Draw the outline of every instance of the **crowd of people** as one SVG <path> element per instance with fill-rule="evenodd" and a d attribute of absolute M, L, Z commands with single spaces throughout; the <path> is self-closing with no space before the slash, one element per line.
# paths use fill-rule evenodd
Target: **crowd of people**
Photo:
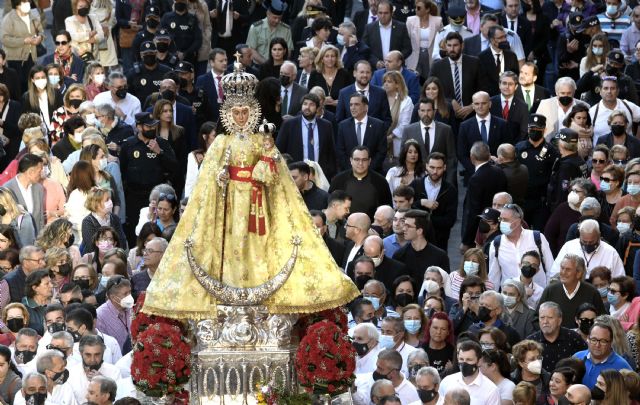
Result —
<path fill-rule="evenodd" d="M 640 4 L 618 0 L 368 0 L 243 1 L 235 0 L 54 0 L 51 21 L 45 18 L 46 1 L 6 0 L 0 36 L 0 402 L 8 404 L 136 404 L 131 376 L 131 309 L 151 282 L 196 183 L 206 151 L 224 131 L 219 113 L 225 96 L 222 77 L 240 67 L 260 80 L 255 93 L 263 118 L 276 125 L 275 142 L 331 256 L 363 294 L 348 306 L 350 333 L 357 356 L 353 401 L 365 405 L 510 405 L 640 404 L 640 181 Z M 450 231 L 460 224 L 459 247 Z M 55 48 L 44 47 L 50 37 Z"/>

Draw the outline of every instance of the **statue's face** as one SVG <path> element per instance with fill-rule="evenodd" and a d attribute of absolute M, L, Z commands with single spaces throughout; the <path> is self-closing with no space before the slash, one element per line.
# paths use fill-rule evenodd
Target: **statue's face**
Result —
<path fill-rule="evenodd" d="M 247 106 L 240 106 L 236 107 L 232 107 L 231 111 L 232 113 L 232 117 L 235 122 L 239 127 L 243 127 L 247 124 L 249 117 L 249 107 Z"/>

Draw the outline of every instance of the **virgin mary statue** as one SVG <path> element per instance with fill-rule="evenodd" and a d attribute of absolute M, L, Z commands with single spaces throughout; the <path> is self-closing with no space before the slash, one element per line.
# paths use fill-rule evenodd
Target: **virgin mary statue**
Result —
<path fill-rule="evenodd" d="M 220 117 L 227 133 L 216 137 L 201 166 L 199 176 L 187 207 L 161 263 L 148 288 L 143 312 L 175 318 L 206 319 L 216 315 L 216 305 L 265 305 L 271 313 L 308 313 L 336 307 L 349 302 L 359 295 L 357 288 L 336 264 L 314 225 L 303 200 L 289 173 L 287 166 L 274 145 L 271 125 L 258 125 L 260 106 L 253 96 L 257 78 L 243 71 L 237 62 L 234 72 L 222 78 L 225 98 Z"/>

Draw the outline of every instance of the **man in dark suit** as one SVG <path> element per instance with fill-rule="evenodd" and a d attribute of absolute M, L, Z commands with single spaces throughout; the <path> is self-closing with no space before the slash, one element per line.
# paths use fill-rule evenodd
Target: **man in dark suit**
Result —
<path fill-rule="evenodd" d="M 25 208 L 31 215 L 33 219 L 35 227 L 35 236 L 45 227 L 45 192 L 44 188 L 40 183 L 44 162 L 39 156 L 27 152 L 18 162 L 18 174 L 2 186 L 6 188 L 13 194 L 15 202 Z M 24 193 L 30 193 L 28 204 Z"/>
<path fill-rule="evenodd" d="M 390 51 L 384 59 L 385 67 L 374 72 L 371 84 L 381 87 L 383 86 L 383 76 L 388 71 L 399 71 L 403 77 L 408 90 L 408 94 L 414 104 L 417 103 L 420 97 L 420 84 L 418 75 L 414 72 L 404 67 L 404 58 L 401 52 L 393 50 L 395 51 Z"/>
<path fill-rule="evenodd" d="M 434 62 L 431 68 L 431 75 L 437 77 L 441 81 L 445 98 L 451 100 L 457 116 L 464 118 L 473 112 L 472 107 L 472 95 L 479 90 L 479 61 L 476 57 L 462 54 L 464 45 L 462 37 L 458 32 L 451 32 L 446 35 L 445 43 L 448 56 Z M 458 76 L 459 82 L 456 87 L 456 69 L 458 72 Z M 456 89 L 457 86 L 459 89 L 459 95 Z"/>
<path fill-rule="evenodd" d="M 353 22 L 356 27 L 358 37 L 361 38 L 363 37 L 367 24 L 375 22 L 378 20 L 378 0 L 373 0 L 368 2 L 368 7 L 365 6 L 363 10 L 356 12 L 353 18 Z"/>
<path fill-rule="evenodd" d="M 354 147 L 363 145 L 368 148 L 371 161 L 371 168 L 378 172 L 382 172 L 382 165 L 387 153 L 387 142 L 384 123 L 378 119 L 368 115 L 368 102 L 367 97 L 359 93 L 353 93 L 349 99 L 351 113 L 351 117 L 340 122 L 336 142 L 336 153 L 340 170 L 346 170 L 351 166 L 349 158 Z"/>
<path fill-rule="evenodd" d="M 524 14 L 520 14 L 520 0 L 504 0 L 503 12 L 500 16 L 500 25 L 516 33 L 523 43 L 523 46 L 526 50 L 530 48 L 528 44 L 532 37 L 531 32 L 531 24 Z"/>
<path fill-rule="evenodd" d="M 391 120 L 390 109 L 386 92 L 380 87 L 370 84 L 372 76 L 372 69 L 369 61 L 360 61 L 355 64 L 354 71 L 355 83 L 340 90 L 335 118 L 338 123 L 351 116 L 350 109 L 350 98 L 352 94 L 357 93 L 363 94 L 367 97 L 370 107 L 368 114 L 377 118 L 383 121 L 385 125 L 385 130 L 391 126 Z"/>
<path fill-rule="evenodd" d="M 301 115 L 285 120 L 282 125 L 276 140 L 276 145 L 281 153 L 288 153 L 295 161 L 310 160 L 318 162 L 327 178 L 330 179 L 335 175 L 337 168 L 332 124 L 326 120 L 315 116 L 321 100 L 314 94 L 305 94 L 302 99 L 302 106 Z M 309 134 L 309 124 L 312 128 L 312 134 Z"/>
<path fill-rule="evenodd" d="M 538 68 L 533 62 L 526 62 L 521 66 L 518 81 L 519 81 L 519 85 L 516 90 L 515 97 L 523 100 L 527 105 L 530 112 L 535 112 L 541 100 L 549 98 L 550 94 L 548 90 L 542 86 L 535 84 L 538 76 Z"/>
<path fill-rule="evenodd" d="M 490 42 L 490 46 L 479 54 L 479 58 L 480 64 L 479 75 L 482 79 L 480 87 L 492 96 L 499 93 L 499 75 L 507 71 L 511 71 L 517 74 L 519 70 L 519 65 L 516 55 L 510 50 L 505 31 L 501 26 L 494 26 L 489 29 L 488 36 Z"/>
<path fill-rule="evenodd" d="M 227 55 L 223 48 L 214 48 L 209 55 L 209 62 L 212 70 L 200 76 L 196 80 L 196 88 L 204 90 L 211 109 L 212 119 L 219 117 L 219 110 L 224 98 L 224 96 L 221 84 L 221 78 L 226 74 L 227 66 Z"/>
<path fill-rule="evenodd" d="M 412 48 L 409 35 L 405 24 L 398 21 L 392 20 L 393 5 L 387 0 L 381 0 L 378 5 L 378 21 L 366 25 L 362 40 L 368 45 L 371 50 L 370 63 L 377 69 L 384 68 L 384 57 L 390 50 L 399 50 L 406 59 L 412 52 Z M 382 38 L 383 36 L 387 39 L 384 44 Z M 386 34 L 381 36 L 381 32 Z"/>
<path fill-rule="evenodd" d="M 526 103 L 514 96 L 517 85 L 517 75 L 512 72 L 508 71 L 500 74 L 500 82 L 499 86 L 501 94 L 491 97 L 492 106 L 490 111 L 492 115 L 502 117 L 507 123 L 511 138 L 513 142 L 517 142 L 526 138 L 528 130 L 528 108 Z"/>
<path fill-rule="evenodd" d="M 370 56 L 370 48 L 356 36 L 356 27 L 353 22 L 346 21 L 340 24 L 338 31 L 342 36 L 343 40 L 342 44 L 338 43 L 338 47 L 342 56 L 342 62 L 345 69 L 351 72 L 353 71 L 356 63 L 360 60 L 369 60 Z"/>
<path fill-rule="evenodd" d="M 214 46 L 224 49 L 229 56 L 235 53 L 235 48 L 239 38 L 243 39 L 247 37 L 250 21 L 249 2 L 234 0 L 221 0 L 216 2 L 216 7 L 209 13 L 213 23 L 213 30 L 212 37 Z"/>
<path fill-rule="evenodd" d="M 470 160 L 475 168 L 474 172 L 469 180 L 468 187 L 464 202 L 461 230 L 461 251 L 465 251 L 469 248 L 473 246 L 479 222 L 479 216 L 484 208 L 492 206 L 492 201 L 495 194 L 502 191 L 506 191 L 507 187 L 507 181 L 504 172 L 490 162 L 491 158 L 491 153 L 487 144 L 480 142 L 475 142 L 471 148 L 470 153 Z"/>
<path fill-rule="evenodd" d="M 317 227 L 325 243 L 335 262 L 340 266 L 342 262 L 344 256 L 345 248 L 344 244 L 330 237 L 328 233 L 328 229 L 324 212 L 317 210 L 310 210 L 310 213 L 315 226 Z"/>
<path fill-rule="evenodd" d="M 402 142 L 403 146 L 407 140 L 411 139 L 416 141 L 419 145 L 421 149 L 421 155 L 425 157 L 434 152 L 442 153 L 445 157 L 445 161 L 447 169 L 447 180 L 452 184 L 457 185 L 457 157 L 455 145 L 455 137 L 450 126 L 433 120 L 435 112 L 433 99 L 424 98 L 419 101 L 418 114 L 420 118 L 419 122 L 408 125 L 403 130 Z"/>
<path fill-rule="evenodd" d="M 290 61 L 286 61 L 280 66 L 281 98 L 282 102 L 281 107 L 281 114 L 284 116 L 294 116 L 300 112 L 303 98 L 307 94 L 308 90 L 304 87 L 296 83 L 297 71 L 296 65 Z"/>
<path fill-rule="evenodd" d="M 430 220 L 434 229 L 435 240 L 433 242 L 436 246 L 446 251 L 447 249 L 450 231 L 456 221 L 457 216 L 458 196 L 456 187 L 451 183 L 447 181 L 443 178 L 447 167 L 446 158 L 444 154 L 437 152 L 432 152 L 427 159 L 427 175 L 423 178 L 414 180 L 411 185 L 415 193 L 413 208 L 424 210 L 430 212 Z M 437 188 L 437 193 L 433 192 Z M 455 170 L 449 170 L 455 173 Z"/>
<path fill-rule="evenodd" d="M 489 145 L 490 150 L 490 154 L 495 156 L 498 146 L 503 143 L 512 143 L 507 129 L 506 122 L 501 118 L 490 114 L 490 96 L 485 92 L 478 92 L 473 97 L 473 107 L 476 115 L 464 121 L 460 126 L 458 134 L 458 158 L 464 167 L 465 171 L 465 183 L 475 171 L 474 165 L 470 159 L 469 154 L 472 146 L 475 142 L 481 141 Z"/>

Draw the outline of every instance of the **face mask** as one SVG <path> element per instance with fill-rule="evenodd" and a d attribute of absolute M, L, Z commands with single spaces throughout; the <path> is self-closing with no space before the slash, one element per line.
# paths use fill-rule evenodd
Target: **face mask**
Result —
<path fill-rule="evenodd" d="M 68 379 L 69 375 L 69 371 L 65 368 L 64 370 L 60 372 L 55 374 L 52 378 L 53 382 L 58 385 L 61 385 L 65 383 Z"/>
<path fill-rule="evenodd" d="M 611 130 L 613 134 L 613 135 L 618 136 L 625 134 L 626 129 L 625 125 L 613 124 L 615 125 L 611 125 Z"/>
<path fill-rule="evenodd" d="M 180 78 L 179 83 L 180 81 L 180 86 L 183 90 L 184 89 L 189 85 L 189 81 L 185 78 Z"/>
<path fill-rule="evenodd" d="M 185 3 L 179 2 L 181 3 L 175 3 L 174 6 L 176 11 L 180 13 L 187 11 L 187 4 Z"/>
<path fill-rule="evenodd" d="M 415 334 L 420 330 L 421 326 L 421 321 L 419 320 L 404 320 L 404 325 L 406 330 L 411 334 Z"/>
<path fill-rule="evenodd" d="M 99 169 L 101 170 L 105 170 L 107 166 L 108 162 L 107 158 L 101 158 L 99 162 Z"/>
<path fill-rule="evenodd" d="M 504 295 L 503 293 L 503 299 L 504 305 L 510 308 L 516 305 L 516 297 Z"/>
<path fill-rule="evenodd" d="M 590 330 L 594 323 L 594 319 L 584 319 L 580 321 L 579 326 L 581 332 L 586 335 L 589 334 Z"/>
<path fill-rule="evenodd" d="M 640 185 L 633 184 L 629 184 L 628 186 L 627 184 L 627 193 L 634 196 L 640 193 Z"/>
<path fill-rule="evenodd" d="M 121 306 L 126 309 L 129 309 L 133 307 L 135 302 L 132 296 L 133 295 L 127 295 L 127 296 L 121 299 L 120 302 L 120 306 Z"/>
<path fill-rule="evenodd" d="M 371 323 L 376 326 L 377 326 L 378 322 L 378 317 L 377 319 L 374 315 L 372 318 L 368 319 L 364 319 L 363 318 L 362 323 Z"/>
<path fill-rule="evenodd" d="M 471 364 L 463 362 L 459 364 L 461 373 L 465 377 L 469 377 L 475 374 L 477 371 L 478 366 L 474 364 Z"/>
<path fill-rule="evenodd" d="M 161 94 L 163 99 L 171 101 L 174 101 L 176 97 L 176 93 L 174 91 L 170 90 L 165 90 L 161 92 Z"/>
<path fill-rule="evenodd" d="M 24 327 L 24 319 L 20 318 L 12 318 L 7 321 L 7 326 L 9 330 L 15 333 L 16 333 Z"/>
<path fill-rule="evenodd" d="M 592 51 L 593 55 L 599 56 L 603 54 L 603 48 L 601 47 L 592 47 Z"/>
<path fill-rule="evenodd" d="M 37 79 L 33 81 L 37 89 L 42 90 L 43 90 L 46 88 L 48 81 L 47 79 Z"/>
<path fill-rule="evenodd" d="M 103 74 L 96 74 L 93 79 L 94 83 L 98 86 L 100 86 L 104 83 L 105 77 L 105 75 Z"/>
<path fill-rule="evenodd" d="M 580 197 L 576 192 L 572 191 L 568 194 L 567 198 L 567 202 L 570 204 L 575 206 L 579 204 L 580 200 Z"/>
<path fill-rule="evenodd" d="M 599 295 L 603 298 L 607 296 L 608 292 L 608 286 L 603 286 L 605 287 L 598 288 Z"/>
<path fill-rule="evenodd" d="M 508 50 L 510 49 L 510 45 L 508 41 L 503 41 L 498 44 L 498 48 L 502 50 Z"/>
<path fill-rule="evenodd" d="M 47 394 L 45 393 L 41 393 L 37 392 L 39 393 L 25 395 L 25 404 L 28 405 L 44 405 L 47 398 Z"/>
<path fill-rule="evenodd" d="M 69 102 L 70 106 L 74 108 L 74 109 L 78 109 L 83 102 L 85 100 L 77 99 L 70 99 Z"/>
<path fill-rule="evenodd" d="M 602 389 L 597 386 L 594 386 L 591 390 L 591 398 L 594 400 L 600 401 L 605 399 L 605 394 L 606 394 Z"/>
<path fill-rule="evenodd" d="M 620 69 L 616 67 L 610 65 L 606 65 L 605 68 L 606 73 L 611 76 L 618 76 L 620 72 Z"/>
<path fill-rule="evenodd" d="M 619 297 L 615 294 L 607 292 L 607 299 L 608 303 L 614 306 L 618 304 L 619 301 Z"/>
<path fill-rule="evenodd" d="M 413 296 L 411 294 L 405 293 L 400 293 L 402 294 L 397 294 L 395 297 L 395 301 L 399 306 L 403 307 L 409 304 L 414 302 Z"/>
<path fill-rule="evenodd" d="M 377 311 L 380 307 L 380 299 L 376 297 L 370 296 L 366 296 L 363 298 L 365 298 L 371 302 L 373 307 L 374 307 L 374 311 Z"/>
<path fill-rule="evenodd" d="M 522 275 L 526 278 L 531 278 L 535 275 L 537 270 L 532 266 L 528 264 L 521 267 L 521 271 Z"/>
<path fill-rule="evenodd" d="M 101 275 L 100 285 L 106 288 L 106 286 L 108 282 L 111 277 L 109 276 Z"/>
<path fill-rule="evenodd" d="M 558 96 L 558 101 L 559 101 L 561 105 L 565 106 L 565 107 L 570 105 L 572 103 L 573 99 L 573 97 L 569 96 L 560 96 L 559 98 Z"/>
<path fill-rule="evenodd" d="M 59 272 L 62 276 L 66 276 L 70 274 L 71 270 L 71 265 L 68 263 L 58 266 Z"/>
<path fill-rule="evenodd" d="M 57 86 L 59 84 L 60 80 L 60 76 L 56 75 L 49 75 L 48 78 L 49 83 L 53 86 Z"/>
<path fill-rule="evenodd" d="M 388 376 L 391 372 L 385 375 L 380 373 L 376 370 L 374 370 L 373 374 L 372 372 L 372 377 L 374 381 L 377 381 L 383 379 L 388 379 Z"/>
<path fill-rule="evenodd" d="M 341 46 L 344 46 L 345 42 L 344 41 L 344 36 L 342 34 L 338 34 L 336 38 L 337 44 Z"/>
<path fill-rule="evenodd" d="M 392 335 L 380 335 L 379 344 L 381 348 L 386 349 L 390 349 L 394 347 L 395 343 Z"/>
<path fill-rule="evenodd" d="M 369 351 L 369 349 L 368 344 L 364 343 L 355 342 L 351 342 L 356 352 L 359 357 L 364 357 Z"/>
<path fill-rule="evenodd" d="M 478 228 L 479 232 L 486 234 L 487 233 L 490 231 L 490 226 L 486 221 L 482 220 L 479 223 Z"/>
<path fill-rule="evenodd" d="M 30 12 L 31 8 L 30 2 L 22 2 L 19 7 L 20 11 L 24 14 L 26 14 Z"/>
<path fill-rule="evenodd" d="M 159 21 L 155 19 L 151 18 L 146 21 L 147 28 L 156 29 L 159 25 Z"/>
<path fill-rule="evenodd" d="M 542 366 L 542 361 L 538 359 L 527 364 L 527 370 L 532 373 L 537 375 L 541 374 Z"/>
<path fill-rule="evenodd" d="M 78 132 L 73 134 L 73 138 L 76 143 L 81 143 L 82 141 L 82 132 Z"/>
<path fill-rule="evenodd" d="M 114 247 L 114 243 L 109 241 L 99 241 L 97 244 L 97 246 L 100 252 L 104 253 L 110 250 Z"/>
<path fill-rule="evenodd" d="M 463 25 L 462 24 L 458 24 L 452 23 L 450 25 L 451 29 L 455 32 L 460 32 L 462 29 Z"/>
<path fill-rule="evenodd" d="M 543 131 L 535 130 L 529 130 L 528 133 L 529 138 L 534 142 L 538 142 L 543 136 Z"/>
<path fill-rule="evenodd" d="M 367 282 L 373 278 L 367 275 L 362 275 L 360 276 L 355 277 L 355 282 L 359 290 L 362 290 Z"/>
<path fill-rule="evenodd" d="M 512 233 L 511 224 L 503 221 L 501 221 L 500 224 L 500 232 L 506 236 L 510 235 Z"/>
<path fill-rule="evenodd" d="M 378 257 L 374 257 L 375 258 L 372 258 L 373 263 L 374 261 L 374 267 L 378 267 L 382 262 L 382 258 Z"/>
<path fill-rule="evenodd" d="M 589 254 L 593 253 L 598 247 L 599 245 L 598 243 L 592 244 L 585 244 L 581 242 L 581 245 L 584 251 Z"/>
<path fill-rule="evenodd" d="M 25 350 L 21 351 L 16 349 L 15 354 L 15 358 L 17 363 L 20 364 L 24 364 L 28 363 L 34 359 L 36 354 L 36 351 L 31 351 Z"/>
<path fill-rule="evenodd" d="M 81 337 L 80 333 L 78 331 L 72 332 L 68 331 L 72 336 L 74 340 L 74 342 L 79 342 L 79 341 Z"/>
<path fill-rule="evenodd" d="M 621 234 L 630 230 L 630 224 L 628 223 L 617 222 L 617 229 Z"/>
<path fill-rule="evenodd" d="M 606 192 L 612 191 L 611 190 L 611 186 L 609 182 L 602 182 L 601 181 L 600 186 L 601 191 Z"/>
<path fill-rule="evenodd" d="M 73 281 L 82 289 L 89 289 L 90 285 L 90 280 L 84 279 L 81 279 Z"/>
<path fill-rule="evenodd" d="M 430 402 L 434 400 L 437 394 L 436 390 L 428 390 L 418 389 L 417 392 L 421 402 L 426 403 Z"/>
<path fill-rule="evenodd" d="M 104 209 L 107 213 L 111 213 L 113 209 L 113 203 L 111 199 L 108 199 L 104 204 Z"/>
<path fill-rule="evenodd" d="M 148 55 L 144 55 L 142 59 L 143 59 L 144 64 L 148 66 L 152 66 L 156 64 L 157 62 L 157 56 L 154 54 L 146 54 Z"/>
<path fill-rule="evenodd" d="M 432 280 L 425 280 L 422 287 L 424 288 L 424 295 L 429 294 L 429 295 L 437 293 L 440 289 L 440 287 L 438 283 Z"/>
<path fill-rule="evenodd" d="M 440 57 L 443 59 L 447 57 L 448 55 L 447 51 L 442 49 L 440 49 L 439 52 Z"/>
<path fill-rule="evenodd" d="M 84 17 L 88 16 L 89 12 L 89 8 L 88 7 L 84 7 L 82 8 L 78 8 L 78 15 Z"/>
<path fill-rule="evenodd" d="M 99 127 L 100 123 L 95 116 L 96 115 L 92 113 L 85 115 L 85 122 L 90 126 Z"/>
<path fill-rule="evenodd" d="M 463 265 L 463 268 L 467 276 L 472 276 L 477 274 L 479 270 L 479 263 L 477 263 L 470 261 L 465 261 Z"/>
<path fill-rule="evenodd" d="M 491 350 L 495 349 L 495 344 L 489 343 L 481 343 L 481 346 L 483 350 Z"/>
<path fill-rule="evenodd" d="M 58 322 L 57 323 L 53 323 L 47 326 L 47 329 L 50 334 L 56 333 L 57 332 L 64 331 L 66 330 L 66 326 L 64 323 Z"/>
<path fill-rule="evenodd" d="M 618 9 L 618 7 L 614 5 L 607 5 L 606 9 L 606 13 L 610 15 L 614 15 L 617 13 Z"/>
<path fill-rule="evenodd" d="M 488 308 L 484 307 L 480 307 L 478 313 L 478 319 L 483 323 L 488 321 L 491 320 L 491 312 Z"/>
<path fill-rule="evenodd" d="M 280 75 L 279 79 L 281 84 L 283 87 L 287 87 L 290 83 L 290 77 L 284 75 Z"/>
<path fill-rule="evenodd" d="M 157 44 L 156 42 L 156 47 L 159 53 L 165 53 L 168 51 L 169 47 L 169 43 L 163 42 L 158 42 Z"/>

